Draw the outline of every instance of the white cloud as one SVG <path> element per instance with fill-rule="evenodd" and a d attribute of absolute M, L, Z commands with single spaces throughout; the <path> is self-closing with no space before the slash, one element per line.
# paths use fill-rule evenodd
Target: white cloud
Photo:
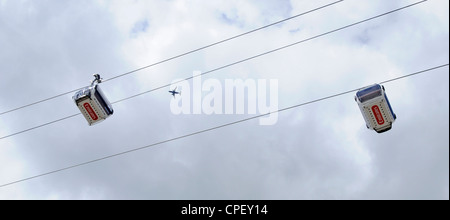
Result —
<path fill-rule="evenodd" d="M 366 129 L 358 108 L 350 94 L 280 113 L 277 124 L 272 126 L 258 126 L 258 119 L 145 149 L 39 178 L 0 188 L 0 198 L 9 199 L 337 199 L 448 199 L 448 66 L 439 70 L 386 84 L 386 91 L 398 118 L 391 131 L 381 135 Z M 109 78 L 215 42 L 330 2 L 326 1 L 250 1 L 100 1 L 50 1 L 45 4 L 38 4 L 32 1 L 0 1 L 0 59 L 0 86 L 9 92 L 0 94 L 0 112 L 87 84 L 95 72 Z M 214 78 L 222 82 L 226 79 L 279 79 L 280 108 L 304 102 L 378 82 L 448 62 L 448 1 L 427 1 L 421 5 L 240 64 L 208 74 L 203 79 Z M 170 95 L 167 87 L 114 105 L 115 115 L 90 128 L 81 115 L 0 141 L 0 184 L 31 176 L 155 143 L 254 115 L 173 115 L 170 111 Z M 101 84 L 110 102 L 169 83 L 174 79 L 190 77 L 193 71 L 208 71 L 393 9 L 412 2 L 408 1 L 353 1 L 349 0 L 262 31 Z M 35 106 L 0 116 L 0 136 L 79 112 L 68 95 Z"/>

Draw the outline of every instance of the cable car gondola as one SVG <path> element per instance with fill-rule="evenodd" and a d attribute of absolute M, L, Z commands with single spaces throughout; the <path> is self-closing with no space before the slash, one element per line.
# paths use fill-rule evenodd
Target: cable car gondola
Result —
<path fill-rule="evenodd" d="M 356 94 L 355 99 L 365 120 L 367 128 L 376 131 L 377 133 L 381 133 L 389 130 L 392 128 L 392 124 L 396 119 L 396 115 L 393 111 L 385 92 L 384 86 L 380 86 L 379 84 L 375 84 L 359 90 Z"/>
<path fill-rule="evenodd" d="M 100 88 L 98 84 L 102 82 L 99 74 L 94 74 L 95 79 L 92 81 L 91 85 L 84 88 L 75 93 L 73 97 L 72 97 L 76 104 L 79 109 L 86 119 L 90 126 L 100 122 L 104 120 L 113 114 L 113 109 L 110 103 Z"/>

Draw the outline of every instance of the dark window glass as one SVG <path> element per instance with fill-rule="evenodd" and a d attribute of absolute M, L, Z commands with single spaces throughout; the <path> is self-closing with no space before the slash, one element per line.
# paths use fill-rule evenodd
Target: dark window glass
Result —
<path fill-rule="evenodd" d="M 364 89 L 357 92 L 357 96 L 361 103 L 379 96 L 381 96 L 381 86 L 377 84 L 376 84 L 372 86 Z"/>

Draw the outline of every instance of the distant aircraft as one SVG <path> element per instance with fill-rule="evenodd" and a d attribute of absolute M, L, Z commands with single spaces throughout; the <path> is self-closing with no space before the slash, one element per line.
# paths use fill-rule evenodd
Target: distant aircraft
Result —
<path fill-rule="evenodd" d="M 170 93 L 173 95 L 174 99 L 176 94 L 177 94 L 181 95 L 181 91 L 179 92 L 176 91 L 177 87 L 175 87 L 175 89 L 171 91 L 168 92 Z"/>

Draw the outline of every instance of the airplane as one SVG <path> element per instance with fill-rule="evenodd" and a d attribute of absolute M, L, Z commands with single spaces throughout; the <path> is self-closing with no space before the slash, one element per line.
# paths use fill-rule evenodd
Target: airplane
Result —
<path fill-rule="evenodd" d="M 174 99 L 176 94 L 177 94 L 181 95 L 181 91 L 179 92 L 176 91 L 177 87 L 175 87 L 175 89 L 171 91 L 168 92 L 170 93 L 173 95 Z"/>

